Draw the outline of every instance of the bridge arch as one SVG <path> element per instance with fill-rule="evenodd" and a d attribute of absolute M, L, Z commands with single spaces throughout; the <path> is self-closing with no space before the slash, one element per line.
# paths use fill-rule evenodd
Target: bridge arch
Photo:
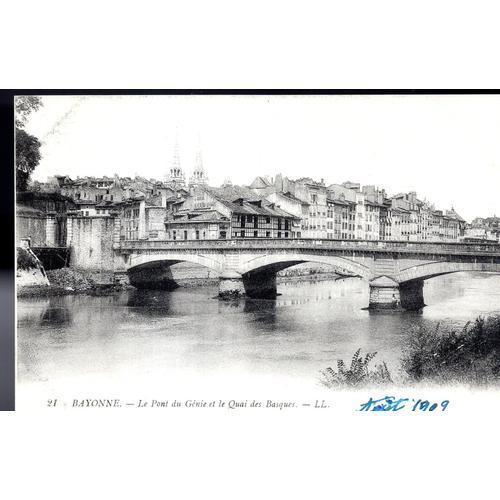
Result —
<path fill-rule="evenodd" d="M 397 280 L 400 283 L 416 280 L 426 280 L 438 276 L 457 272 L 472 271 L 493 272 L 500 273 L 500 263 L 473 262 L 469 263 L 465 262 L 432 262 L 411 267 L 403 270 L 398 273 Z"/>
<path fill-rule="evenodd" d="M 200 265 L 209 269 L 219 274 L 223 271 L 224 267 L 223 262 L 219 259 L 194 253 L 180 252 L 176 253 L 171 252 L 163 254 L 159 253 L 149 254 L 131 254 L 128 259 L 127 271 L 132 271 L 137 270 L 141 267 L 145 267 L 149 264 L 153 266 L 162 264 L 171 265 L 182 262 L 187 262 Z"/>
<path fill-rule="evenodd" d="M 248 260 L 241 265 L 238 270 L 242 274 L 263 270 L 267 268 L 271 268 L 278 271 L 297 264 L 310 262 L 332 266 L 337 271 L 341 274 L 351 274 L 355 276 L 359 276 L 368 281 L 372 279 L 373 275 L 369 267 L 349 259 L 338 256 L 331 256 L 303 253 L 287 253 L 277 254 L 265 254 Z"/>

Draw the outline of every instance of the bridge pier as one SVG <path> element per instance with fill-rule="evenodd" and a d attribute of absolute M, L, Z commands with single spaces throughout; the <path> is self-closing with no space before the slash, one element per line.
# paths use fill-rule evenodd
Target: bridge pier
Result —
<path fill-rule="evenodd" d="M 219 298 L 226 299 L 237 298 L 242 296 L 246 296 L 252 298 L 276 298 L 277 294 L 276 273 L 267 271 L 261 272 L 250 272 L 243 275 L 233 270 L 229 270 L 222 273 L 219 280 Z"/>
<path fill-rule="evenodd" d="M 242 275 L 233 270 L 229 270 L 222 273 L 219 278 L 219 298 L 226 300 L 240 297 L 245 295 L 245 290 Z"/>
<path fill-rule="evenodd" d="M 378 310 L 418 310 L 425 306 L 423 295 L 423 280 L 415 280 L 399 283 L 385 276 L 375 279 L 370 284 L 370 290 L 369 309 Z"/>
<path fill-rule="evenodd" d="M 135 287 L 141 289 L 152 289 L 171 290 L 175 289 L 179 286 L 173 278 L 170 266 L 162 263 L 149 267 L 141 267 L 127 272 L 129 283 Z"/>
<path fill-rule="evenodd" d="M 245 274 L 243 279 L 246 295 L 252 298 L 259 298 L 274 299 L 277 295 L 276 272 L 267 270 L 260 272 L 250 272 Z"/>
<path fill-rule="evenodd" d="M 417 310 L 421 309 L 425 306 L 423 293 L 424 281 L 422 280 L 413 280 L 401 283 L 400 282 L 400 286 L 401 306 L 406 310 Z"/>

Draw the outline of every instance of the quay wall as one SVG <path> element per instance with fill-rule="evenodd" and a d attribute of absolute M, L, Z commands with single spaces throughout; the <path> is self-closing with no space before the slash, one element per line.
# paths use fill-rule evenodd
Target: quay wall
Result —
<path fill-rule="evenodd" d="M 113 281 L 114 265 L 114 258 L 113 241 L 115 225 L 115 219 L 111 217 L 72 217 L 68 222 L 68 229 L 67 244 L 71 247 L 70 266 L 79 269 L 89 272 L 94 280 L 99 283 L 110 283 Z"/>

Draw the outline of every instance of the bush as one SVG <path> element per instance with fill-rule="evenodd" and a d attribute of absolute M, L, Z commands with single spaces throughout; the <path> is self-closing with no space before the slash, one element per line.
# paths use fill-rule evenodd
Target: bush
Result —
<path fill-rule="evenodd" d="M 375 365 L 374 369 L 370 370 L 369 365 L 372 360 L 376 356 L 376 352 L 366 354 L 364 358 L 361 354 L 361 349 L 357 349 L 351 361 L 350 367 L 347 369 L 343 360 L 337 360 L 337 371 L 330 367 L 320 372 L 321 374 L 320 382 L 328 388 L 339 387 L 359 387 L 365 385 L 376 385 L 393 383 L 388 369 L 385 363 Z"/>
<path fill-rule="evenodd" d="M 17 249 L 17 269 L 26 270 L 36 269 L 39 268 L 39 263 L 35 257 L 30 252 L 23 248 L 19 247 Z"/>
<path fill-rule="evenodd" d="M 493 316 L 486 319 L 479 317 L 472 325 L 468 322 L 461 331 L 440 331 L 440 324 L 433 330 L 422 328 L 410 335 L 404 350 L 404 357 L 402 361 L 402 368 L 409 380 L 418 382 L 423 381 L 468 384 L 486 384 L 495 383 L 500 380 L 500 316 Z"/>
<path fill-rule="evenodd" d="M 459 332 L 452 329 L 442 330 L 439 323 L 433 329 L 422 327 L 408 333 L 407 340 L 403 350 L 402 369 L 403 381 L 410 385 L 418 382 L 469 385 L 491 385 L 500 383 L 500 314 L 486 319 L 479 317 L 472 323 L 467 323 Z M 360 348 L 354 354 L 349 369 L 342 360 L 337 360 L 337 371 L 330 367 L 322 370 L 320 382 L 328 388 L 351 387 L 349 388 L 371 385 L 389 384 L 393 382 L 385 361 L 372 369 L 368 366 L 377 353 L 369 353 L 363 358 Z"/>

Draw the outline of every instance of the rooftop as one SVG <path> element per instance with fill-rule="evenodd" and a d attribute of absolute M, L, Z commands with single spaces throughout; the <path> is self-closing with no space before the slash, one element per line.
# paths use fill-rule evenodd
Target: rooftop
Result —
<path fill-rule="evenodd" d="M 191 211 L 185 210 L 187 211 L 180 211 L 173 214 L 173 218 L 167 220 L 167 222 L 172 223 L 188 223 L 207 222 L 211 222 L 228 221 L 228 218 L 219 212 L 215 210 L 209 210 Z"/>

